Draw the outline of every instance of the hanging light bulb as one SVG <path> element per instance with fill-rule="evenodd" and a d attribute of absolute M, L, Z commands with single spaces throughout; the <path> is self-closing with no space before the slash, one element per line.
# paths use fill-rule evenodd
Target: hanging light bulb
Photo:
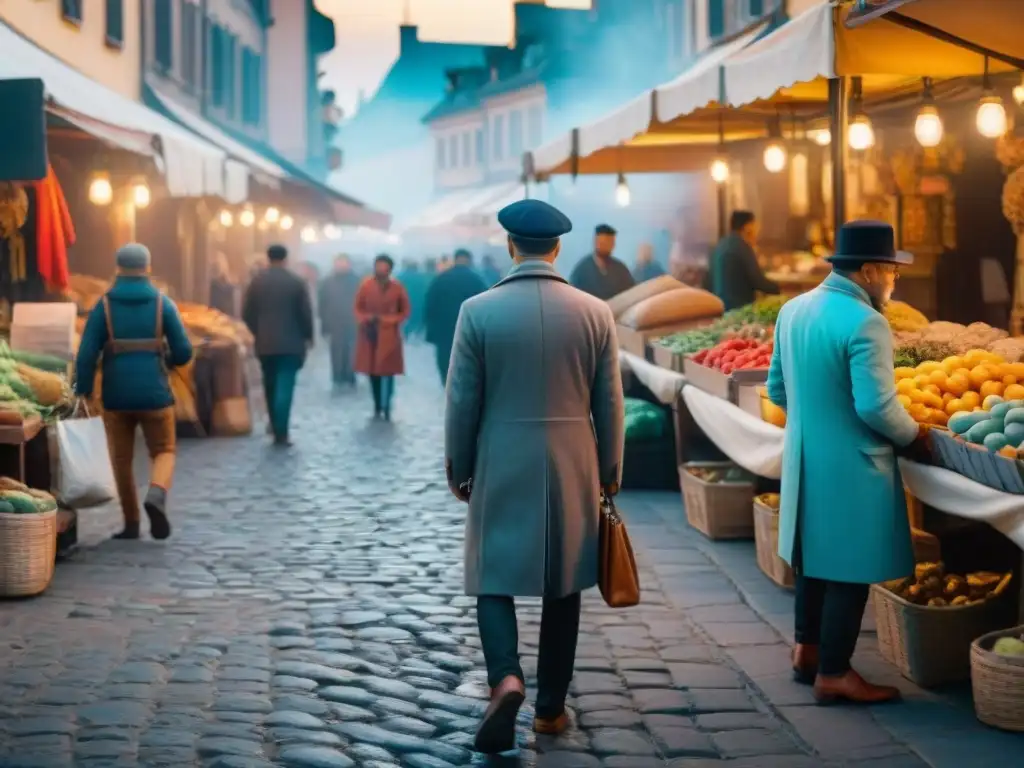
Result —
<path fill-rule="evenodd" d="M 251 208 L 246 208 L 239 214 L 239 221 L 242 226 L 247 227 L 253 226 L 255 219 L 255 215 Z"/>
<path fill-rule="evenodd" d="M 232 212 L 227 209 L 222 209 L 219 214 L 219 221 L 222 226 L 226 228 L 231 227 L 235 221 Z"/>
<path fill-rule="evenodd" d="M 275 207 L 269 207 L 265 213 L 265 221 L 270 224 L 276 224 L 280 219 L 280 211 Z"/>
<path fill-rule="evenodd" d="M 992 93 L 981 99 L 976 115 L 976 127 L 980 134 L 987 138 L 998 138 L 1005 134 L 1008 128 L 1006 111 L 1001 99 Z"/>
<path fill-rule="evenodd" d="M 728 181 L 730 174 L 730 168 L 727 160 L 724 157 L 720 156 L 714 159 L 710 167 L 710 174 L 713 181 L 718 184 L 723 184 Z"/>
<path fill-rule="evenodd" d="M 914 129 L 915 136 L 922 147 L 930 148 L 938 146 L 941 142 L 944 132 L 943 123 L 934 105 L 924 105 L 916 117 Z"/>
<path fill-rule="evenodd" d="M 1022 78 L 1020 83 L 1013 88 L 1012 95 L 1017 104 L 1024 106 L 1024 73 L 1022 73 Z"/>
<path fill-rule="evenodd" d="M 821 129 L 812 133 L 812 138 L 817 145 L 822 147 L 830 145 L 831 141 L 831 132 L 827 129 Z"/>
<path fill-rule="evenodd" d="M 287 214 L 281 217 L 279 224 L 281 230 L 286 231 L 291 230 L 294 225 L 294 220 L 291 216 Z"/>
<path fill-rule="evenodd" d="M 862 113 L 860 113 L 849 126 L 848 137 L 849 148 L 859 151 L 863 151 L 873 146 L 875 142 L 875 136 L 871 122 L 867 116 Z"/>
<path fill-rule="evenodd" d="M 618 180 L 615 192 L 615 196 L 616 204 L 620 207 L 628 207 L 631 202 L 631 192 L 624 175 L 619 173 Z"/>
<path fill-rule="evenodd" d="M 779 173 L 786 167 L 787 161 L 787 154 L 785 149 L 779 141 L 773 139 L 766 147 L 763 154 L 763 160 L 765 169 L 771 173 Z"/>
<path fill-rule="evenodd" d="M 324 237 L 330 240 L 335 240 L 340 239 L 341 233 L 338 227 L 332 224 L 324 225 L 323 231 Z"/>
<path fill-rule="evenodd" d="M 97 173 L 90 183 L 88 194 L 90 202 L 98 206 L 104 206 L 108 205 L 112 202 L 113 194 L 112 186 L 108 175 L 104 173 Z"/>
<path fill-rule="evenodd" d="M 315 228 L 311 226 L 306 226 L 301 230 L 300 235 L 303 242 L 310 243 L 316 242 L 317 238 L 317 232 Z"/>
<path fill-rule="evenodd" d="M 134 205 L 137 209 L 143 209 L 148 207 L 151 201 L 151 193 L 149 188 L 145 181 L 140 180 L 133 185 L 132 192 L 132 198 Z"/>

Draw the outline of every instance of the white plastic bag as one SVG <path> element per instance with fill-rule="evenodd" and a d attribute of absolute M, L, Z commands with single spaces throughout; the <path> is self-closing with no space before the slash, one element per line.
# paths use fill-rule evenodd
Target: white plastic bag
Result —
<path fill-rule="evenodd" d="M 79 508 L 95 506 L 117 499 L 118 495 L 108 450 L 106 434 L 102 418 L 98 417 L 70 418 L 56 423 L 56 442 L 58 457 L 58 471 L 55 485 L 57 498 L 64 504 L 73 508 Z"/>

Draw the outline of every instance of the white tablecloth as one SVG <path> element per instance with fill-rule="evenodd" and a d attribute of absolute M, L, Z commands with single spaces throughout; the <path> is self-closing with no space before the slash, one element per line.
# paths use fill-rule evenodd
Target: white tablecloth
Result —
<path fill-rule="evenodd" d="M 683 390 L 683 398 L 694 420 L 712 442 L 733 462 L 754 474 L 778 480 L 781 476 L 784 430 L 748 413 L 732 403 L 707 393 L 691 385 L 686 385 Z"/>
<path fill-rule="evenodd" d="M 620 351 L 620 361 L 632 371 L 633 375 L 657 397 L 660 402 L 666 405 L 671 405 L 675 403 L 686 382 L 685 378 L 682 374 L 662 368 L 649 362 L 634 354 L 624 351 Z"/>

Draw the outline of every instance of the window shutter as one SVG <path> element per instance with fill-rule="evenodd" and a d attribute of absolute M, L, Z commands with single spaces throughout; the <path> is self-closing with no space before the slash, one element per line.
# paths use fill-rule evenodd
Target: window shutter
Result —
<path fill-rule="evenodd" d="M 106 0 L 106 25 L 105 38 L 107 46 L 118 48 L 122 48 L 124 41 L 124 0 Z"/>
<path fill-rule="evenodd" d="M 725 31 L 725 17 L 724 0 L 709 0 L 708 9 L 708 34 L 710 38 L 715 39 L 722 36 Z"/>
<path fill-rule="evenodd" d="M 749 0 L 750 16 L 753 19 L 757 19 L 764 15 L 765 11 L 765 5 L 764 0 Z"/>
<path fill-rule="evenodd" d="M 82 0 L 61 0 L 60 7 L 61 17 L 65 20 L 76 24 L 80 24 L 83 18 L 82 11 Z"/>
<path fill-rule="evenodd" d="M 173 14 L 171 0 L 155 0 L 154 9 L 154 30 L 155 46 L 154 57 L 156 62 L 163 71 L 170 72 L 173 66 Z"/>

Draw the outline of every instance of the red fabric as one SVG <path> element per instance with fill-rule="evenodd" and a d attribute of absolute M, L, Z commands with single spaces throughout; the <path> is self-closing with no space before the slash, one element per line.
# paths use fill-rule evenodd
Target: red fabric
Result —
<path fill-rule="evenodd" d="M 75 243 L 76 236 L 72 220 L 61 187 L 51 165 L 46 178 L 33 184 L 36 196 L 37 218 L 37 269 L 48 288 L 55 290 L 65 290 L 69 283 L 68 254 L 67 249 Z"/>
<path fill-rule="evenodd" d="M 403 346 L 400 326 L 409 317 L 410 305 L 405 288 L 397 280 L 390 280 L 383 288 L 377 279 L 371 276 L 364 279 L 356 295 L 354 311 L 359 326 L 355 362 L 355 372 L 375 376 L 389 376 L 404 374 Z M 374 318 L 378 319 L 377 344 L 372 343 L 365 325 Z"/>

